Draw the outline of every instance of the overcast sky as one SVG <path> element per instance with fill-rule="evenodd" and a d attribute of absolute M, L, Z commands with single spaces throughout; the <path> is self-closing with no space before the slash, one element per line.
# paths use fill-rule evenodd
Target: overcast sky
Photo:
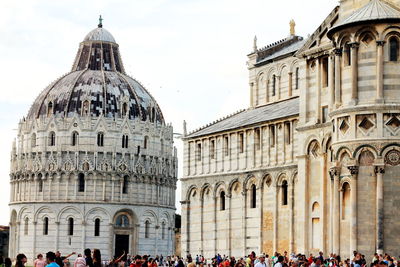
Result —
<path fill-rule="evenodd" d="M 129 75 L 143 83 L 156 99 L 162 110 L 166 121 L 173 124 L 174 132 L 182 133 L 182 121 L 186 120 L 191 130 L 240 109 L 249 107 L 248 73 L 246 65 L 247 55 L 252 49 L 254 35 L 257 35 L 259 48 L 288 36 L 290 18 L 296 21 L 296 33 L 305 37 L 312 33 L 337 4 L 336 0 L 155 0 L 101 0 L 91 1 L 77 0 L 9 1 L 1 0 L 0 5 L 0 157 L 0 176 L 2 180 L 0 190 L 0 225 L 7 225 L 9 221 L 9 167 L 11 146 L 20 119 L 27 114 L 28 109 L 38 94 L 51 82 L 70 70 L 80 42 L 88 32 L 97 26 L 99 13 L 104 17 L 103 27 L 111 32 L 119 45 L 126 71 Z M 179 153 L 179 177 L 182 172 L 182 146 L 180 140 L 175 140 Z M 179 213 L 180 187 L 177 188 L 177 206 Z"/>

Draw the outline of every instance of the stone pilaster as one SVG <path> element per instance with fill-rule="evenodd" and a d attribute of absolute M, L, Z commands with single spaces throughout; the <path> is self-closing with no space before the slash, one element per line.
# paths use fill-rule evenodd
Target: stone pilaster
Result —
<path fill-rule="evenodd" d="M 357 224 L 358 226 L 357 217 L 357 179 L 359 168 L 358 166 L 354 165 L 346 167 L 348 168 L 350 172 L 352 177 L 351 180 L 351 189 L 350 193 L 351 205 L 351 210 L 350 231 L 350 254 L 348 255 L 352 255 L 353 251 L 358 251 L 357 236 Z"/>
<path fill-rule="evenodd" d="M 383 53 L 385 41 L 377 41 L 377 58 L 376 65 L 377 63 L 376 70 L 377 68 L 376 75 L 377 75 L 376 80 L 377 84 L 376 85 L 376 91 L 377 89 L 376 96 L 376 102 L 381 104 L 384 100 L 383 87 L 383 60 L 384 62 Z"/>
<path fill-rule="evenodd" d="M 383 175 L 385 172 L 385 167 L 382 163 L 382 165 L 375 165 L 376 181 L 376 252 L 379 254 L 383 254 L 384 244 L 384 233 L 383 228 L 384 224 L 384 213 L 383 200 L 384 196 L 383 191 Z"/>
<path fill-rule="evenodd" d="M 334 50 L 335 56 L 335 106 L 337 107 L 341 105 L 341 60 L 342 50 L 339 48 L 338 48 Z"/>
<path fill-rule="evenodd" d="M 352 83 L 351 98 L 351 105 L 356 105 L 358 101 L 358 51 L 359 43 L 353 42 L 355 43 L 351 43 L 351 79 Z"/>
<path fill-rule="evenodd" d="M 332 223 L 332 240 L 333 238 L 332 247 L 332 253 L 334 253 L 338 255 L 340 251 L 340 212 L 339 181 L 340 169 L 337 167 L 332 167 L 329 171 L 331 179 L 331 181 L 333 184 L 332 197 L 333 201 L 332 206 L 332 211 L 331 215 Z"/>

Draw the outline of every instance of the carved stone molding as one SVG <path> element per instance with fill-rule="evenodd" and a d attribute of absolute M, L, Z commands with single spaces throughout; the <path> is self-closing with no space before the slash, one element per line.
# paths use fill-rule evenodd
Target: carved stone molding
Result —
<path fill-rule="evenodd" d="M 359 166 L 347 166 L 348 170 L 349 170 L 351 175 L 357 175 L 359 170 Z"/>

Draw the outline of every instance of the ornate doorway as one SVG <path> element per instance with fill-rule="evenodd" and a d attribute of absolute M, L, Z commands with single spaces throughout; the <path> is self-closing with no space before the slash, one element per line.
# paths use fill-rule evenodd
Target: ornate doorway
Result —
<path fill-rule="evenodd" d="M 135 255 L 137 254 L 137 236 L 136 217 L 131 210 L 123 210 L 116 213 L 114 217 L 113 223 L 114 241 L 112 252 L 114 256 L 119 257 L 125 252 L 126 254 Z"/>

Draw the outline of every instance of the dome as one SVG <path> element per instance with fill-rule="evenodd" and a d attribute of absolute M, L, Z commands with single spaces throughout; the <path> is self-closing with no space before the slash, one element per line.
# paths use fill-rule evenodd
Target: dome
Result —
<path fill-rule="evenodd" d="M 136 80 L 126 75 L 119 52 L 119 47 L 112 35 L 99 24 L 99 27 L 87 34 L 84 40 L 80 45 L 76 58 L 71 71 L 48 86 L 37 98 L 34 102 L 28 113 L 28 118 L 38 118 L 44 116 L 66 117 L 81 116 L 87 116 L 96 117 L 103 116 L 107 118 L 123 118 L 127 116 L 130 119 L 137 119 L 164 124 L 163 115 L 155 100 L 143 86 Z"/>
<path fill-rule="evenodd" d="M 100 41 L 116 43 L 114 38 L 110 32 L 105 29 L 101 27 L 98 27 L 87 34 L 84 39 L 84 43 L 86 41 Z"/>
<path fill-rule="evenodd" d="M 333 27 L 328 31 L 328 37 L 331 38 L 334 33 L 344 28 L 365 23 L 369 23 L 378 21 L 395 22 L 400 21 L 400 11 L 395 8 L 388 3 L 380 0 L 372 0 L 364 6 L 355 11 L 355 12 L 343 20 Z"/>

